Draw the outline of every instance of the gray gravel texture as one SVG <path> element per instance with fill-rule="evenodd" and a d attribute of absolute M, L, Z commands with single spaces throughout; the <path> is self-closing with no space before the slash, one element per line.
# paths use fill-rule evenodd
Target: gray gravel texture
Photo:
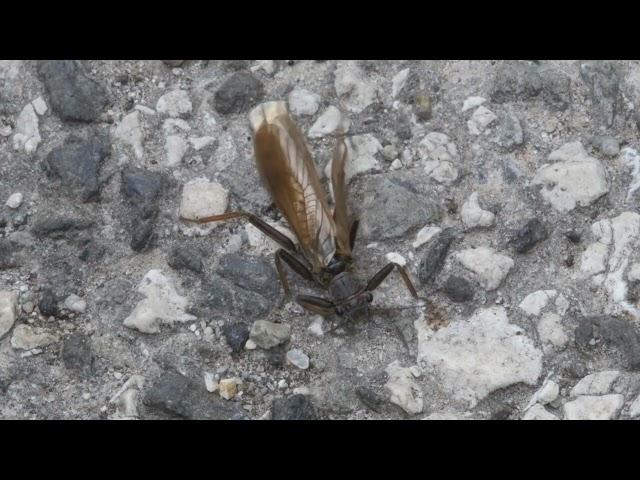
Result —
<path fill-rule="evenodd" d="M 637 211 L 640 186 L 640 62 L 634 61 L 53 61 L 0 60 L 0 419 L 547 419 L 640 417 L 640 216 Z M 371 318 L 328 334 L 329 323 L 285 298 L 274 267 L 275 245 L 238 220 L 198 227 L 179 221 L 188 209 L 249 210 L 282 229 L 287 226 L 262 187 L 254 166 L 248 112 L 261 102 L 284 100 L 307 138 L 324 182 L 337 124 L 346 126 L 352 159 L 348 171 L 350 208 L 361 220 L 353 270 L 363 283 L 392 259 L 402 258 L 426 304 L 420 307 L 394 271 L 375 292 Z M 295 293 L 327 294 L 289 271 L 288 278 Z M 187 184 L 204 187 L 207 193 L 189 197 Z"/>

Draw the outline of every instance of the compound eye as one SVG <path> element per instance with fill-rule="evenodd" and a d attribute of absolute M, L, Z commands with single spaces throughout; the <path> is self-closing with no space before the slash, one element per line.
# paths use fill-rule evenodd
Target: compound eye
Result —
<path fill-rule="evenodd" d="M 366 298 L 367 302 L 371 303 L 373 299 L 373 296 L 371 292 L 367 292 L 366 294 Z"/>
<path fill-rule="evenodd" d="M 340 317 L 344 315 L 344 308 L 339 306 L 335 308 L 335 311 L 336 315 L 340 316 Z"/>

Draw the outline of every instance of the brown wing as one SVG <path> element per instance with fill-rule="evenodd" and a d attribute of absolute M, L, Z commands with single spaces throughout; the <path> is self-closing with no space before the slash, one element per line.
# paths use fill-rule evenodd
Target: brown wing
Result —
<path fill-rule="evenodd" d="M 334 210 L 333 217 L 336 228 L 337 249 L 339 254 L 346 256 L 351 256 L 351 250 L 349 238 L 349 224 L 347 208 L 347 200 L 345 176 L 345 167 L 348 156 L 348 151 L 343 139 L 339 138 L 336 143 L 331 168 L 331 175 L 332 189 L 334 204 Z"/>
<path fill-rule="evenodd" d="M 289 116 L 284 102 L 266 102 L 250 112 L 250 119 L 254 133 L 254 147 L 257 167 L 274 201 L 285 217 L 299 240 L 300 246 L 313 265 L 314 271 L 318 271 L 329 263 L 336 251 L 335 236 L 335 225 L 330 215 L 325 193 L 321 185 L 313 162 L 302 135 Z"/>

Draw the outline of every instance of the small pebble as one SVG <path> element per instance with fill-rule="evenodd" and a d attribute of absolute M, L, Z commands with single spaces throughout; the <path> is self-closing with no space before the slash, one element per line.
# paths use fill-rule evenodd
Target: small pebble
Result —
<path fill-rule="evenodd" d="M 396 252 L 392 252 L 387 254 L 386 255 L 386 259 L 390 262 L 392 262 L 404 267 L 405 265 L 406 267 L 406 260 L 403 256 Z"/>
<path fill-rule="evenodd" d="M 86 302 L 81 298 L 74 294 L 70 294 L 65 300 L 64 304 L 67 309 L 74 312 L 80 313 L 84 313 L 86 310 Z"/>
<path fill-rule="evenodd" d="M 389 145 L 384 146 L 382 152 L 383 157 L 388 161 L 392 161 L 398 157 L 398 152 L 395 146 L 391 144 L 387 144 Z"/>
<path fill-rule="evenodd" d="M 23 194 L 19 192 L 18 192 L 9 196 L 9 197 L 6 202 L 6 206 L 12 209 L 16 209 L 20 207 L 23 201 Z"/>
<path fill-rule="evenodd" d="M 32 101 L 32 105 L 36 113 L 41 116 L 45 114 L 48 108 L 46 103 L 42 97 L 41 96 Z"/>
<path fill-rule="evenodd" d="M 323 328 L 323 324 L 324 320 L 321 316 L 317 316 L 308 327 L 308 331 L 312 334 L 316 336 L 323 336 L 324 333 Z"/>
<path fill-rule="evenodd" d="M 217 390 L 219 385 L 216 378 L 215 374 L 214 374 L 210 372 L 205 372 L 204 376 L 205 386 L 207 390 L 207 391 L 212 393 L 216 391 Z"/>
<path fill-rule="evenodd" d="M 219 393 L 222 398 L 226 400 L 229 400 L 233 398 L 237 395 L 237 382 L 235 378 L 228 378 L 226 379 L 222 379 L 218 384 Z"/>
<path fill-rule="evenodd" d="M 287 361 L 291 364 L 300 369 L 306 370 L 309 366 L 309 358 L 302 350 L 298 349 L 292 349 L 287 352 L 286 357 Z"/>

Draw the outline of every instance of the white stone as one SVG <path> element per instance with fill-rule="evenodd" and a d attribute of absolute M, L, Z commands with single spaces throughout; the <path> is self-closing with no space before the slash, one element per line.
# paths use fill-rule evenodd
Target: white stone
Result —
<path fill-rule="evenodd" d="M 189 146 L 186 140 L 181 135 L 171 135 L 165 138 L 166 163 L 168 167 L 174 167 L 180 164 L 184 155 L 188 150 Z"/>
<path fill-rule="evenodd" d="M 564 418 L 567 420 L 607 420 L 614 419 L 618 414 L 622 408 L 624 401 L 623 395 L 617 394 L 597 396 L 581 396 L 570 402 L 564 403 Z"/>
<path fill-rule="evenodd" d="M 71 294 L 65 299 L 64 304 L 65 308 L 71 311 L 79 313 L 85 313 L 87 305 L 85 300 L 75 294 Z"/>
<path fill-rule="evenodd" d="M 473 192 L 462 206 L 460 214 L 462 222 L 468 230 L 469 229 L 477 227 L 488 227 L 494 224 L 495 220 L 495 216 L 492 212 L 482 209 L 479 204 L 478 197 L 478 192 Z"/>
<path fill-rule="evenodd" d="M 395 75 L 392 80 L 392 98 L 396 98 L 406 83 L 406 82 L 411 69 L 407 68 L 402 70 Z"/>
<path fill-rule="evenodd" d="M 538 316 L 551 300 L 555 298 L 557 294 L 557 290 L 538 290 L 526 296 L 519 305 L 519 308 L 529 315 L 534 316 Z"/>
<path fill-rule="evenodd" d="M 640 280 L 640 263 L 635 263 L 630 266 L 630 267 L 627 273 L 627 276 L 628 280 L 632 281 L 636 281 Z"/>
<path fill-rule="evenodd" d="M 635 212 L 624 212 L 611 220 L 611 224 L 613 240 L 613 248 L 609 260 L 609 271 L 617 270 L 624 264 L 625 268 L 628 263 L 628 259 L 631 254 L 636 251 L 637 241 L 640 234 L 640 215 Z"/>
<path fill-rule="evenodd" d="M 632 195 L 640 188 L 640 155 L 637 150 L 629 147 L 624 147 L 620 153 L 620 161 L 626 166 L 631 168 L 631 176 L 632 178 L 627 192 L 626 203 L 630 201 Z"/>
<path fill-rule="evenodd" d="M 497 306 L 478 310 L 467 320 L 454 321 L 436 331 L 429 327 L 422 316 L 415 323 L 418 340 L 418 361 L 425 371 L 433 372 L 440 379 L 442 387 L 456 400 L 468 402 L 472 407 L 491 392 L 518 383 L 533 385 L 537 382 L 542 370 L 542 353 L 519 326 L 509 323 L 505 308 Z"/>
<path fill-rule="evenodd" d="M 537 329 L 541 342 L 557 347 L 562 347 L 568 343 L 569 338 L 564 329 L 562 323 L 562 319 L 557 313 L 548 312 L 541 317 L 537 324 Z"/>
<path fill-rule="evenodd" d="M 392 144 L 388 144 L 383 147 L 382 154 L 384 158 L 388 161 L 393 161 L 393 160 L 398 158 L 398 152 L 396 147 Z"/>
<path fill-rule="evenodd" d="M 493 122 L 498 118 L 492 111 L 483 106 L 481 106 L 476 109 L 472 115 L 471 119 L 467 122 L 467 126 L 469 131 L 472 135 L 479 135 Z"/>
<path fill-rule="evenodd" d="M 416 240 L 412 244 L 413 248 L 416 249 L 434 237 L 442 231 L 441 227 L 424 226 L 416 235 Z"/>
<path fill-rule="evenodd" d="M 608 293 L 608 297 L 615 302 L 621 305 L 624 310 L 633 314 L 637 321 L 640 317 L 640 311 L 633 305 L 627 301 L 627 284 L 623 279 L 625 271 L 629 263 L 630 256 L 637 251 L 639 245 L 640 229 L 640 215 L 634 212 L 624 212 L 611 220 L 613 236 L 613 247 L 608 262 L 608 272 L 604 279 L 603 285 Z"/>
<path fill-rule="evenodd" d="M 378 140 L 371 134 L 357 135 L 351 137 L 345 141 L 347 147 L 348 157 L 345 167 L 345 183 L 348 184 L 354 176 L 374 170 L 380 169 L 380 164 L 375 157 L 377 153 L 382 151 L 382 146 Z M 324 171 L 326 177 L 330 179 L 333 157 L 328 163 Z M 330 189 L 332 193 L 332 186 L 329 185 Z"/>
<path fill-rule="evenodd" d="M 18 309 L 18 295 L 16 292 L 6 291 L 0 291 L 0 338 L 7 334 L 14 324 L 17 317 Z"/>
<path fill-rule="evenodd" d="M 300 369 L 304 370 L 308 369 L 309 365 L 309 358 L 302 350 L 298 349 L 290 349 L 286 354 L 286 358 L 289 363 L 294 366 Z"/>
<path fill-rule="evenodd" d="M 458 159 L 457 148 L 453 142 L 450 142 L 448 136 L 439 132 L 431 132 L 418 144 L 418 151 L 424 161 L 425 168 L 425 172 L 435 180 L 446 185 L 453 183 L 458 178 L 458 170 L 453 161 Z"/>
<path fill-rule="evenodd" d="M 12 131 L 13 131 L 11 126 L 9 125 L 2 125 L 0 122 L 0 137 L 7 137 L 11 135 Z"/>
<path fill-rule="evenodd" d="M 464 112 L 471 109 L 479 106 L 486 102 L 486 98 L 479 96 L 470 96 L 464 100 L 463 106 L 461 111 Z"/>
<path fill-rule="evenodd" d="M 39 129 L 39 122 L 38 117 L 32 105 L 28 104 L 23 109 L 19 115 L 16 122 L 16 126 L 13 139 L 13 146 L 14 150 L 23 150 L 28 154 L 35 152 L 41 140 Z"/>
<path fill-rule="evenodd" d="M 124 325 L 144 333 L 159 333 L 161 324 L 171 325 L 176 322 L 187 322 L 196 320 L 196 317 L 185 312 L 189 304 L 188 299 L 177 292 L 172 279 L 164 275 L 162 271 L 157 269 L 151 269 L 144 277 L 138 287 L 138 292 L 147 297 L 138 303 L 132 312 L 124 321 Z"/>
<path fill-rule="evenodd" d="M 139 415 L 137 406 L 139 397 L 139 389 L 131 388 L 126 390 L 119 395 L 114 403 L 116 404 L 116 411 L 114 419 L 123 420 L 135 420 Z"/>
<path fill-rule="evenodd" d="M 199 177 L 185 184 L 183 188 L 182 197 L 180 205 L 180 213 L 181 217 L 191 220 L 196 220 L 207 217 L 224 213 L 228 204 L 228 193 L 224 187 L 218 183 L 209 181 L 207 178 Z"/>
<path fill-rule="evenodd" d="M 559 420 L 559 418 L 546 410 L 542 405 L 536 404 L 527 410 L 523 416 L 521 420 Z"/>
<path fill-rule="evenodd" d="M 561 212 L 567 212 L 573 210 L 577 205 L 584 206 L 589 205 L 609 191 L 606 172 L 601 162 L 597 159 L 589 156 L 580 142 L 574 142 L 566 144 L 549 155 L 549 160 L 557 163 L 548 164 L 539 168 L 532 181 L 532 185 L 543 185 L 541 192 L 543 198 L 557 210 Z"/>
<path fill-rule="evenodd" d="M 140 113 L 136 111 L 124 116 L 114 131 L 115 138 L 126 145 L 130 146 L 133 150 L 135 155 L 138 159 L 142 159 L 144 154 L 143 141 L 144 136 L 139 117 Z"/>
<path fill-rule="evenodd" d="M 319 337 L 324 335 L 323 327 L 324 319 L 320 316 L 316 316 L 316 317 L 311 323 L 308 327 L 307 330 L 312 334 Z"/>
<path fill-rule="evenodd" d="M 245 230 L 249 245 L 261 253 L 274 253 L 277 249 L 281 248 L 281 245 L 258 229 L 250 223 L 245 223 Z M 265 220 L 266 223 L 287 237 L 295 243 L 297 244 L 296 237 L 291 230 L 275 222 Z"/>
<path fill-rule="evenodd" d="M 406 260 L 403 256 L 396 252 L 390 252 L 385 255 L 387 261 L 395 263 L 401 266 L 406 266 Z"/>
<path fill-rule="evenodd" d="M 639 416 L 640 416 L 640 394 L 632 403 L 629 408 L 629 417 L 631 418 L 635 418 Z"/>
<path fill-rule="evenodd" d="M 588 375 L 583 378 L 575 385 L 571 391 L 571 396 L 588 395 L 603 395 L 609 393 L 613 384 L 620 377 L 620 371 L 610 370 L 608 371 L 603 371 Z"/>
<path fill-rule="evenodd" d="M 418 152 L 423 158 L 427 158 L 438 162 L 445 161 L 450 162 L 456 160 L 458 156 L 457 148 L 455 144 L 449 140 L 448 136 L 439 132 L 429 132 L 418 145 Z"/>
<path fill-rule="evenodd" d="M 428 175 L 439 183 L 446 185 L 451 185 L 458 177 L 458 170 L 450 161 L 434 161 L 425 161 L 425 171 Z"/>
<path fill-rule="evenodd" d="M 350 123 L 348 119 L 344 118 L 340 110 L 333 106 L 329 106 L 318 118 L 314 123 L 308 132 L 308 136 L 311 138 L 317 138 L 336 133 L 347 133 Z"/>
<path fill-rule="evenodd" d="M 423 393 L 419 386 L 415 381 L 410 369 L 401 366 L 400 361 L 397 360 L 388 365 L 385 371 L 388 374 L 389 378 L 384 387 L 390 391 L 391 395 L 390 401 L 400 407 L 406 412 L 412 415 L 420 413 L 424 409 Z"/>
<path fill-rule="evenodd" d="M 321 98 L 320 96 L 305 89 L 293 89 L 288 96 L 288 102 L 290 111 L 295 115 L 314 115 L 318 110 L 320 104 Z"/>
<path fill-rule="evenodd" d="M 32 105 L 36 113 L 41 116 L 45 114 L 48 108 L 46 103 L 42 96 L 39 96 L 39 97 L 32 101 Z"/>
<path fill-rule="evenodd" d="M 538 391 L 535 392 L 526 408 L 529 409 L 535 405 L 533 404 L 538 404 L 545 405 L 552 402 L 558 398 L 560 390 L 559 385 L 555 382 L 551 380 L 547 380 Z"/>
<path fill-rule="evenodd" d="M 401 169 L 403 166 L 402 162 L 398 159 L 394 159 L 390 166 L 390 170 L 395 171 Z"/>
<path fill-rule="evenodd" d="M 217 391 L 219 385 L 214 374 L 210 372 L 205 372 L 204 377 L 205 387 L 208 392 L 212 393 L 216 391 Z"/>
<path fill-rule="evenodd" d="M 193 137 L 189 138 L 189 140 L 194 149 L 194 150 L 198 151 L 214 143 L 216 139 L 211 136 L 205 136 L 201 137 Z"/>
<path fill-rule="evenodd" d="M 10 195 L 5 204 L 8 207 L 12 209 L 16 209 L 20 207 L 23 201 L 23 194 L 19 192 L 17 192 Z"/>
<path fill-rule="evenodd" d="M 374 84 L 368 81 L 364 78 L 364 74 L 355 61 L 341 61 L 335 71 L 335 79 L 334 84 L 336 92 L 339 97 L 345 96 L 344 100 L 344 104 L 347 110 L 356 113 L 360 113 L 377 99 L 377 92 Z"/>
<path fill-rule="evenodd" d="M 498 253 L 488 247 L 478 247 L 464 250 L 455 253 L 454 258 L 462 264 L 467 269 L 474 273 L 476 279 L 484 289 L 489 291 L 497 289 L 502 282 L 506 277 L 513 266 L 514 262 L 510 257 Z"/>
<path fill-rule="evenodd" d="M 627 286 L 624 273 L 629 264 L 629 259 L 639 246 L 640 232 L 640 216 L 635 212 L 624 212 L 611 219 L 602 219 L 592 225 L 591 230 L 596 242 L 587 247 L 582 255 L 580 268 L 585 274 L 593 276 L 592 280 L 597 285 L 603 285 L 608 294 L 608 298 L 617 303 L 626 311 L 633 314 L 636 318 L 640 318 L 640 311 L 626 300 Z"/>
<path fill-rule="evenodd" d="M 171 117 L 180 117 L 191 114 L 192 108 L 192 104 L 187 92 L 183 90 L 178 89 L 169 92 L 160 97 L 156 105 L 156 111 L 166 114 Z"/>
<path fill-rule="evenodd" d="M 582 254 L 581 257 L 580 270 L 589 275 L 595 275 L 604 272 L 606 268 L 606 262 L 608 254 L 608 245 L 597 242 L 588 246 Z"/>
<path fill-rule="evenodd" d="M 30 350 L 47 346 L 59 340 L 58 335 L 46 333 L 24 324 L 21 324 L 15 327 L 11 340 L 12 347 L 16 349 L 26 350 Z"/>

